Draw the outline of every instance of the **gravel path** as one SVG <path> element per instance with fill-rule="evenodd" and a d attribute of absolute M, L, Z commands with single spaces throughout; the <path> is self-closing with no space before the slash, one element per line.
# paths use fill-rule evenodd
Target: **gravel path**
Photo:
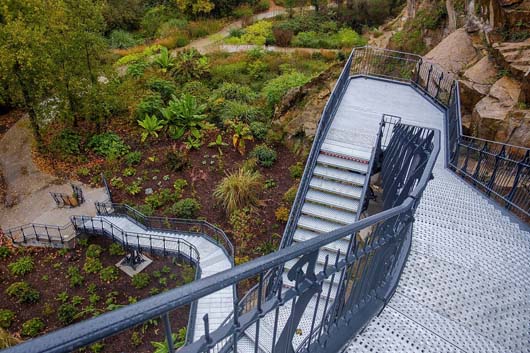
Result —
<path fill-rule="evenodd" d="M 0 165 L 2 169 L 7 187 L 6 204 L 0 204 L 0 228 L 5 230 L 12 227 L 32 223 L 37 223 L 55 225 L 62 225 L 67 223 L 71 215 L 78 214 L 95 215 L 94 201 L 103 201 L 106 197 L 103 188 L 94 189 L 86 185 L 81 185 L 87 202 L 77 208 L 57 208 L 49 192 L 60 192 L 71 193 L 70 181 L 62 180 L 39 170 L 32 160 L 32 148 L 34 140 L 29 127 L 29 121 L 26 117 L 19 120 L 0 140 Z M 6 207 L 7 204 L 15 204 L 11 207 Z"/>

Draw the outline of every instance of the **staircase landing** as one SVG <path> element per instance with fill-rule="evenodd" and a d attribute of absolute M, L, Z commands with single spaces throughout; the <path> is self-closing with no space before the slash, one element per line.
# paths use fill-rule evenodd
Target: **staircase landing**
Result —
<path fill-rule="evenodd" d="M 530 352 L 530 249 L 530 234 L 525 227 L 507 216 L 500 207 L 485 198 L 452 172 L 444 168 L 445 148 L 442 144 L 432 182 L 428 184 L 415 217 L 411 251 L 395 295 L 380 315 L 372 320 L 362 333 L 350 342 L 345 352 Z M 443 113 L 410 86 L 372 79 L 356 78 L 351 81 L 338 112 L 337 120 L 343 119 L 344 130 L 336 132 L 345 137 L 353 131 L 373 130 L 383 113 L 401 116 L 404 123 L 440 129 L 444 133 Z"/>

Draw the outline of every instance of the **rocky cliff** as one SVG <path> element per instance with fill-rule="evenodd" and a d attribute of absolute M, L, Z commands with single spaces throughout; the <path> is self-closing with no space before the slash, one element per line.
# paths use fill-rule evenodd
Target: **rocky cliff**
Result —
<path fill-rule="evenodd" d="M 465 132 L 478 137 L 530 147 L 530 0 L 409 0 L 399 19 L 392 20 L 384 29 L 386 33 L 378 38 L 390 37 L 385 44 L 372 38 L 371 44 L 424 54 L 424 59 L 437 63 L 460 80 L 463 121 Z"/>

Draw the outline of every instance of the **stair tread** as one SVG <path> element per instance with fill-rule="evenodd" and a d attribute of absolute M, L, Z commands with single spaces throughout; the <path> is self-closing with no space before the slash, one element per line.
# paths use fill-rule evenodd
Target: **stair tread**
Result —
<path fill-rule="evenodd" d="M 345 184 L 335 181 L 323 179 L 315 176 L 310 180 L 310 187 L 318 190 L 347 197 L 359 199 L 362 193 L 362 187 L 353 185 Z"/>
<path fill-rule="evenodd" d="M 366 174 L 368 169 L 368 164 L 361 163 L 354 161 L 342 158 L 327 155 L 323 154 L 320 154 L 317 159 L 317 163 L 328 165 L 339 168 L 349 170 L 356 171 L 361 173 Z"/>
<path fill-rule="evenodd" d="M 343 225 L 338 223 L 327 221 L 310 216 L 305 215 L 301 215 L 299 219 L 298 224 L 300 227 L 313 230 L 320 233 L 326 233 L 342 227 Z"/>
<path fill-rule="evenodd" d="M 294 233 L 293 238 L 294 242 L 302 242 L 313 238 L 321 234 L 312 231 L 301 228 L 297 228 Z M 325 245 L 324 248 L 335 251 L 339 251 L 340 250 L 343 254 L 347 249 L 350 241 L 346 238 L 342 239 Z"/>
<path fill-rule="evenodd" d="M 309 202 L 305 202 L 302 208 L 302 213 L 327 220 L 341 223 L 346 225 L 355 222 L 356 218 L 356 213 L 340 210 L 322 205 Z"/>
<path fill-rule="evenodd" d="M 359 209 L 359 202 L 358 200 L 338 195 L 335 195 L 313 189 L 309 189 L 306 195 L 306 200 L 310 201 L 329 205 L 338 208 L 355 212 Z"/>
<path fill-rule="evenodd" d="M 371 153 L 364 150 L 359 149 L 357 146 L 344 143 L 328 139 L 324 141 L 321 147 L 322 151 L 339 154 L 348 157 L 355 158 L 368 163 L 371 157 Z"/>
<path fill-rule="evenodd" d="M 358 173 L 341 169 L 337 169 L 332 167 L 325 167 L 321 165 L 316 165 L 313 174 L 322 177 L 336 180 L 357 185 L 364 185 L 365 180 L 366 176 L 363 174 Z"/>

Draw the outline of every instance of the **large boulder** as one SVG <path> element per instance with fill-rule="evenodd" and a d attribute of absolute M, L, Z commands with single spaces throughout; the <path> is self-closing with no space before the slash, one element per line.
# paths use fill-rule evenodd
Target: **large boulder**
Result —
<path fill-rule="evenodd" d="M 461 102 L 464 113 L 471 113 L 474 107 L 483 97 L 487 95 L 492 85 L 496 80 L 498 72 L 493 61 L 489 57 L 485 56 L 474 65 L 465 71 L 462 79 L 460 83 Z"/>
<path fill-rule="evenodd" d="M 476 105 L 472 115 L 471 129 L 478 137 L 519 145 L 530 146 L 530 141 L 528 138 L 530 131 L 530 110 L 524 108 L 519 102 L 521 95 L 521 86 L 520 82 L 512 78 L 505 76 L 494 83 L 490 90 L 488 95 L 481 99 Z"/>
<path fill-rule="evenodd" d="M 476 49 L 475 49 L 471 38 L 464 28 L 460 28 L 452 33 L 444 39 L 424 57 L 428 61 L 433 62 L 441 66 L 446 71 L 457 74 L 469 65 L 478 59 L 478 54 Z"/>
<path fill-rule="evenodd" d="M 497 43 L 493 44 L 493 51 L 497 59 L 501 66 L 522 83 L 522 89 L 523 93 L 522 100 L 528 104 L 530 104 L 530 38 L 522 42 L 517 42 L 509 43 L 511 42 Z"/>

